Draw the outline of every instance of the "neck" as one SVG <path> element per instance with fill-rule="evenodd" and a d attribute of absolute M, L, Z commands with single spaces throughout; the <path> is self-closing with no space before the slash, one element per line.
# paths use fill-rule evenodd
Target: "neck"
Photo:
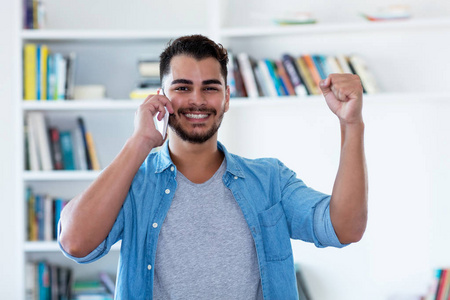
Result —
<path fill-rule="evenodd" d="M 197 183 L 203 183 L 212 177 L 219 168 L 223 161 L 225 155 L 217 148 L 217 133 L 206 142 L 199 144 L 192 143 L 181 140 L 175 133 L 171 132 L 169 136 L 169 150 L 172 161 L 177 167 L 178 171 L 182 173 L 187 178 L 192 182 Z"/>

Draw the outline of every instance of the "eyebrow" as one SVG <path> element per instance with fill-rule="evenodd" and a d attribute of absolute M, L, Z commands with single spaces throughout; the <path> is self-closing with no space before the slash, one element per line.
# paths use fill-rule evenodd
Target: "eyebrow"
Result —
<path fill-rule="evenodd" d="M 185 79 L 176 79 L 171 82 L 171 85 L 178 84 L 186 84 L 193 85 L 193 81 Z M 208 85 L 215 84 L 222 85 L 221 81 L 220 81 L 216 79 L 210 79 L 208 80 L 204 80 L 202 83 L 202 85 Z"/>

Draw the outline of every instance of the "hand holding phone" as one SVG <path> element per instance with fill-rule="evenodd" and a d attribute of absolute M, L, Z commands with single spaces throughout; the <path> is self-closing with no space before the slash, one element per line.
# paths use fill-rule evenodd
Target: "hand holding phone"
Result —
<path fill-rule="evenodd" d="M 154 121 L 156 129 L 160 132 L 163 138 L 163 141 L 165 138 L 167 133 L 168 121 L 169 117 L 169 113 L 167 110 L 167 108 L 165 108 L 165 112 L 164 117 L 160 120 L 158 120 L 157 116 L 158 118 L 159 113 L 154 116 Z"/>

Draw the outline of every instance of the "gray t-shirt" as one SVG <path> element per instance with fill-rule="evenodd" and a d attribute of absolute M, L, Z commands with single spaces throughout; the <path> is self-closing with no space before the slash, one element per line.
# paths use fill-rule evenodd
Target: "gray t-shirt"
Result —
<path fill-rule="evenodd" d="M 194 184 L 178 171 L 177 176 L 177 188 L 170 208 L 162 226 L 158 241 L 155 264 L 154 291 L 154 299 L 211 299 L 263 299 L 257 257 L 254 242 L 247 224 L 240 208 L 229 189 L 223 184 L 222 177 L 226 169 L 226 163 L 225 159 L 216 173 L 208 181 L 201 184 Z"/>

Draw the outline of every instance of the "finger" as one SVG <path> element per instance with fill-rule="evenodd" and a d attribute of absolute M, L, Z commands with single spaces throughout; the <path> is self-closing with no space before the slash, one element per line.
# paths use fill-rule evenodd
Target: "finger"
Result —
<path fill-rule="evenodd" d="M 329 77 L 326 78 L 320 81 L 319 86 L 324 94 L 326 94 L 330 92 L 331 90 L 331 78 Z"/>
<path fill-rule="evenodd" d="M 174 109 L 170 100 L 165 96 L 161 95 L 162 96 L 158 98 L 158 102 L 159 100 L 167 109 L 170 114 L 172 114 L 174 113 Z"/>

